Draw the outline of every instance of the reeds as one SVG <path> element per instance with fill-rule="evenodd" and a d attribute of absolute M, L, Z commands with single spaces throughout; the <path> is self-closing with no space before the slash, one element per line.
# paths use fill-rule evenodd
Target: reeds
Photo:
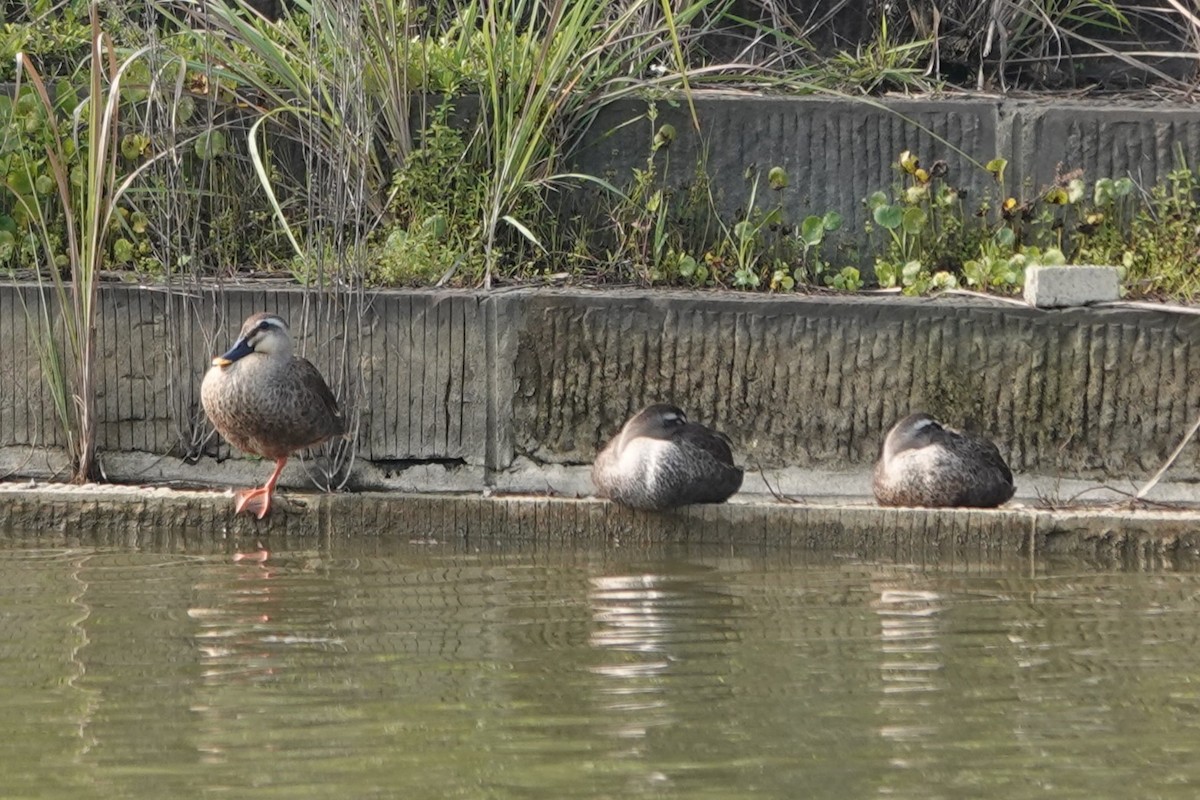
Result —
<path fill-rule="evenodd" d="M 117 131 L 121 80 L 128 66 L 142 53 L 138 52 L 118 64 L 110 39 L 100 30 L 98 2 L 90 7 L 92 39 L 89 57 L 87 95 L 73 110 L 62 107 L 70 92 L 52 99 L 40 74 L 31 61 L 18 55 L 16 96 L 20 98 L 23 80 L 29 82 L 49 124 L 45 153 L 66 239 L 58 243 L 48 202 L 18 190 L 9 180 L 4 184 L 22 210 L 43 268 L 38 270 L 40 308 L 26 313 L 36 318 L 43 375 L 64 431 L 76 483 L 92 480 L 98 476 L 95 447 L 97 423 L 95 404 L 96 330 L 99 278 L 105 259 L 108 233 L 119 199 L 136 175 L 117 181 L 118 146 Z M 81 177 L 73 175 L 68 167 L 72 150 L 86 149 L 86 167 Z M 64 138 L 56 125 L 61 114 L 69 109 L 75 122 L 75 137 Z"/>

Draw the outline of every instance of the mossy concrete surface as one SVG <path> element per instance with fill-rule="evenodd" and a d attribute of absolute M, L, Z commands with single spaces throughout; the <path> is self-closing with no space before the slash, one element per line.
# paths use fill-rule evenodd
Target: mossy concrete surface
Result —
<path fill-rule="evenodd" d="M 993 510 L 880 508 L 864 501 L 823 504 L 797 504 L 757 501 L 690 507 L 667 513 L 635 512 L 601 500 L 467 494 L 279 494 L 277 508 L 263 521 L 234 513 L 230 493 L 116 486 L 0 484 L 0 531 L 16 535 L 51 536 L 116 546 L 141 546 L 149 537 L 176 536 L 184 546 L 189 535 L 207 541 L 224 536 L 232 547 L 245 547 L 279 538 L 306 537 L 318 542 L 383 536 L 411 542 L 487 548 L 526 545 L 565 547 L 627 547 L 674 544 L 832 552 L 863 559 L 882 559 L 943 566 L 1067 555 L 1114 563 L 1200 563 L 1200 510 L 1099 508 L 1064 510 L 1012 507 Z"/>

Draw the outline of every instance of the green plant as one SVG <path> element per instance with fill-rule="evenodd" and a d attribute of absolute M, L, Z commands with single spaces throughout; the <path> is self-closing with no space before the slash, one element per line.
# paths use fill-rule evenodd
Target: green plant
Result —
<path fill-rule="evenodd" d="M 289 171 L 273 167 L 267 133 L 277 141 L 293 141 L 309 159 L 308 175 L 332 173 L 354 188 L 366 218 L 378 219 L 385 213 L 392 176 L 408 155 L 411 88 L 411 56 L 405 5 L 392 1 L 362 4 L 329 4 L 300 0 L 289 2 L 290 14 L 278 23 L 267 22 L 249 9 L 244 0 L 199 5 L 183 16 L 175 3 L 155 3 L 155 8 L 177 28 L 177 48 L 195 73 L 204 77 L 207 91 L 220 92 L 236 105 L 257 110 L 258 116 L 248 133 L 251 160 L 277 220 L 297 256 L 305 259 L 304 228 L 293 223 L 302 206 L 288 207 L 287 196 L 304 197 L 303 211 L 310 217 L 338 214 L 338 210 L 309 207 L 343 196 L 313 187 L 292 185 Z M 348 46 L 354 49 L 348 56 L 370 66 L 354 86 L 368 94 L 374 116 L 370 125 L 357 118 L 358 104 L 348 95 L 346 55 Z M 224 134 L 218 128 L 196 142 L 205 156 L 219 155 Z"/>
<path fill-rule="evenodd" d="M 1166 180 L 1150 189 L 1142 206 L 1134 205 L 1134 184 L 1129 178 L 1113 180 L 1102 179 L 1095 184 L 1092 210 L 1085 214 L 1078 234 L 1078 260 L 1084 263 L 1111 264 L 1124 267 L 1124 283 L 1144 294 L 1163 295 L 1191 301 L 1200 295 L 1200 274 L 1195 267 L 1200 243 L 1200 178 L 1179 155 L 1181 165 L 1168 174 Z"/>
<path fill-rule="evenodd" d="M 862 288 L 863 284 L 860 272 L 856 267 L 846 266 L 836 273 L 826 276 L 826 284 L 831 287 L 840 291 L 855 292 Z"/>
<path fill-rule="evenodd" d="M 692 181 L 681 188 L 671 188 L 668 180 L 669 148 L 677 133 L 670 124 L 654 127 L 658 112 L 652 103 L 645 117 L 653 134 L 645 167 L 633 169 L 631 180 L 607 213 L 614 239 L 607 260 L 630 265 L 637 276 L 647 282 L 665 281 L 693 285 L 728 284 L 745 289 L 757 288 L 769 274 L 772 290 L 791 289 L 796 283 L 791 273 L 797 245 L 783 219 L 782 206 L 778 202 L 764 209 L 758 206 L 763 175 L 754 164 L 744 172 L 751 191 L 745 211 L 739 211 L 736 218 L 727 222 L 720 216 L 703 157 L 697 161 Z M 771 192 L 780 192 L 787 187 L 789 179 L 785 168 L 776 165 L 766 172 L 766 186 Z M 835 228 L 841 219 L 830 214 L 830 222 Z"/>
<path fill-rule="evenodd" d="M 302 143 L 319 156 L 346 150 L 339 138 L 351 127 L 361 139 L 348 150 L 362 155 L 350 160 L 347 179 L 364 189 L 368 203 L 365 236 L 394 244 L 417 233 L 409 219 L 406 237 L 393 236 L 387 216 L 394 204 L 387 192 L 396 187 L 411 154 L 409 97 L 425 88 L 459 96 L 477 91 L 482 105 L 465 130 L 461 160 L 474 171 L 483 192 L 475 197 L 476 235 L 467 240 L 473 250 L 457 263 L 469 270 L 480 262 L 485 285 L 498 268 L 524 262 L 523 247 L 543 251 L 542 217 L 549 196 L 564 184 L 587 180 L 611 193 L 613 187 L 599 178 L 560 171 L 560 165 L 592 118 L 607 102 L 639 90 L 645 82 L 628 77 L 652 73 L 651 66 L 665 62 L 683 65 L 679 28 L 699 21 L 715 0 L 700 0 L 676 6 L 645 0 L 626 0 L 616 5 L 598 0 L 501 0 L 497 2 L 438 3 L 421 7 L 393 0 L 367 4 L 320 4 L 297 0 L 283 23 L 268 24 L 241 9 L 214 4 L 203 28 L 196 31 L 177 18 L 197 65 L 208 64 L 212 75 L 244 104 L 260 110 L 250 152 L 280 224 L 301 256 L 305 231 L 287 211 L 280 171 L 272 170 L 261 132 L 267 129 Z M 366 126 L 350 125 L 336 61 L 355 42 L 367 52 L 361 85 L 376 113 Z M 686 72 L 680 69 L 671 81 L 686 86 Z M 381 220 L 387 230 L 376 232 L 369 227 Z"/>
<path fill-rule="evenodd" d="M 470 276 L 482 275 L 480 211 L 486 194 L 488 179 L 485 171 L 473 160 L 461 126 L 454 123 L 454 102 L 447 98 L 433 111 L 416 148 L 410 154 L 403 169 L 397 172 L 391 188 L 389 211 L 394 220 L 374 233 L 369 254 L 368 281 L 384 285 L 428 284 L 439 280 L 449 272 L 458 272 Z"/>
<path fill-rule="evenodd" d="M 1015 254 L 1020 247 L 1016 213 L 1011 213 L 1017 202 L 1010 198 L 1000 203 L 1001 219 L 993 222 L 990 199 L 985 196 L 973 210 L 965 208 L 962 192 L 948 182 L 948 165 L 943 161 L 936 161 L 926 170 L 916 154 L 905 150 L 894 165 L 903 182 L 894 190 L 894 200 L 881 190 L 866 198 L 865 204 L 871 216 L 867 232 L 878 229 L 887 233 L 883 254 L 875 260 L 876 281 L 884 288 L 899 286 L 907 293 L 918 294 L 934 289 L 956 287 L 962 282 L 970 283 L 984 274 L 983 258 L 989 271 L 997 259 Z M 1006 161 L 999 157 L 982 166 L 993 176 L 997 194 L 1003 196 Z M 995 285 L 989 280 L 978 284 L 979 289 Z"/>
<path fill-rule="evenodd" d="M 667 124 L 654 128 L 658 117 L 657 105 L 650 103 L 645 116 L 651 135 L 649 151 L 644 168 L 635 167 L 625 190 L 614 195 L 616 201 L 607 214 L 614 241 L 607 260 L 628 264 L 644 281 L 651 282 L 678 275 L 689 280 L 696 276 L 696 260 L 685 253 L 683 241 L 672 218 L 673 192 L 662 185 L 661 179 L 669 169 L 669 149 L 677 134 L 674 126 Z"/>
<path fill-rule="evenodd" d="M 932 39 L 922 38 L 897 42 L 889 32 L 888 14 L 880 14 L 880 25 L 876 36 L 868 42 L 860 45 L 853 53 L 844 50 L 839 52 L 824 65 L 834 77 L 834 84 L 840 88 L 872 93 L 889 89 L 922 91 L 929 87 L 928 73 L 925 64 L 933 44 Z"/>
<path fill-rule="evenodd" d="M 796 242 L 785 224 L 782 207 L 778 202 L 765 209 L 757 206 L 761 173 L 756 165 L 751 165 L 744 174 L 751 187 L 746 209 L 732 225 L 727 225 L 714 211 L 713 216 L 721 233 L 721 239 L 706 251 L 705 259 L 713 268 L 713 274 L 719 278 L 722 266 L 732 270 L 732 285 L 737 288 L 750 289 L 758 288 L 765 276 L 770 275 L 769 287 L 774 290 L 793 288 L 795 281 L 792 272 Z M 788 185 L 786 170 L 776 165 L 768 171 L 768 186 L 771 191 L 780 191 Z M 710 188 L 706 185 L 709 207 L 714 210 L 717 205 Z"/>
<path fill-rule="evenodd" d="M 95 441 L 97 423 L 95 410 L 96 318 L 98 285 L 118 204 L 135 175 L 118 182 L 117 169 L 120 157 L 117 127 L 121 79 L 140 53 L 135 53 L 118 65 L 110 39 L 100 30 L 97 2 L 90 3 L 92 45 L 87 69 L 88 91 L 80 109 L 84 127 L 79 139 L 62 137 L 56 124 L 42 125 L 34 120 L 56 120 L 74 93 L 64 89 L 52 100 L 42 78 L 30 60 L 20 57 L 15 108 L 25 102 L 24 130 L 41 129 L 48 172 L 35 176 L 31 160 L 13 164 L 4 185 L 20 210 L 20 223 L 26 231 L 23 248 L 45 267 L 36 273 L 42 290 L 39 312 L 41 366 L 66 436 L 76 482 L 96 478 Z M 52 204 L 43 199 L 55 194 L 66 237 L 59 237 Z M 56 320 L 61 324 L 66 349 L 59 344 Z M 22 80 L 28 80 L 34 94 L 22 94 Z M 79 148 L 83 149 L 84 162 L 72 165 Z"/>
<path fill-rule="evenodd" d="M 50 79 L 66 77 L 74 73 L 79 63 L 87 58 L 91 28 L 88 17 L 88 4 L 55 0 L 34 0 L 24 3 L 5 3 L 0 12 L 0 80 L 10 82 L 20 79 L 20 69 L 16 67 L 18 53 L 25 59 L 39 62 L 42 74 Z"/>
<path fill-rule="evenodd" d="M 705 285 L 710 277 L 710 273 L 706 260 L 699 261 L 690 254 L 671 251 L 669 255 L 671 259 L 671 264 L 680 277 L 699 286 Z"/>
<path fill-rule="evenodd" d="M 831 211 L 823 215 L 811 215 L 802 220 L 798 233 L 798 237 L 802 248 L 801 255 L 801 266 L 809 269 L 812 278 L 816 278 L 821 274 L 824 264 L 820 261 L 819 249 L 825 241 L 829 233 L 839 230 L 844 220 L 840 213 Z"/>
<path fill-rule="evenodd" d="M 745 218 L 735 223 L 726 233 L 735 257 L 735 285 L 741 287 L 756 287 L 759 283 L 757 268 L 763 246 L 762 233 L 771 226 L 778 226 L 782 219 L 782 213 L 778 204 L 765 211 L 757 210 L 756 205 L 760 175 L 756 167 L 751 166 L 745 175 L 752 185 L 747 203 L 748 212 Z"/>
<path fill-rule="evenodd" d="M 687 24 L 709 5 L 708 0 L 695 1 L 676 10 L 662 3 L 663 21 L 657 25 L 646 25 L 647 13 L 657 6 L 647 0 L 630 0 L 614 6 L 602 0 L 565 1 L 503 0 L 486 4 L 479 12 L 480 32 L 470 31 L 485 64 L 481 142 L 485 151 L 490 179 L 483 208 L 482 237 L 485 264 L 484 285 L 488 287 L 501 256 L 496 244 L 501 223 L 513 229 L 539 250 L 545 249 L 532 228 L 532 220 L 519 218 L 518 209 L 534 195 L 568 181 L 588 181 L 610 192 L 617 189 L 596 176 L 558 172 L 558 166 L 586 125 L 604 105 L 635 90 L 637 84 L 622 80 L 626 74 L 645 72 L 659 58 L 680 63 L 676 26 Z"/>

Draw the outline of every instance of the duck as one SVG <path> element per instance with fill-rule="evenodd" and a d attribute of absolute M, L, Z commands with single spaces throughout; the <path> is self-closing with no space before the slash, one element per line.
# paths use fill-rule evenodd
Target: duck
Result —
<path fill-rule="evenodd" d="M 661 511 L 696 503 L 722 503 L 739 490 L 743 480 L 743 470 L 734 464 L 730 440 L 723 434 L 697 423 L 689 422 L 685 412 L 677 406 L 665 403 L 655 403 L 640 410 L 625 422 L 619 433 L 601 449 L 592 467 L 592 479 L 599 496 L 633 509 Z"/>
<path fill-rule="evenodd" d="M 275 461 L 275 469 L 263 486 L 235 492 L 235 514 L 251 513 L 261 520 L 269 513 L 275 486 L 290 456 L 298 451 L 315 446 L 347 432 L 346 420 L 339 411 L 336 399 L 318 369 L 309 361 L 293 354 L 293 343 L 286 320 L 275 314 L 259 312 L 246 319 L 233 346 L 221 356 L 214 357 L 201 385 L 201 401 L 206 414 L 219 433 L 237 449 Z"/>
<path fill-rule="evenodd" d="M 992 508 L 1010 500 L 1016 491 L 1012 473 L 995 444 L 988 440 L 945 426 L 926 413 L 914 413 L 900 420 L 888 431 L 873 473 L 873 490 L 877 502 L 882 506 L 963 507 Z"/>

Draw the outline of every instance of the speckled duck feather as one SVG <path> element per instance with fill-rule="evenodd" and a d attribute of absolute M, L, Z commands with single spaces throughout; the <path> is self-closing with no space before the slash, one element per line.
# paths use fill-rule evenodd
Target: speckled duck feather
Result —
<path fill-rule="evenodd" d="M 877 502 L 886 506 L 945 507 L 996 507 L 1010 500 L 1015 491 L 1012 473 L 996 446 L 989 440 L 946 427 L 924 414 L 913 414 L 897 423 L 889 432 L 874 470 L 873 487 Z"/>
<path fill-rule="evenodd" d="M 632 508 L 647 510 L 665 510 L 695 503 L 723 503 L 742 486 L 743 470 L 734 465 L 732 451 L 727 437 L 700 424 L 688 422 L 682 411 L 666 404 L 655 404 L 644 409 L 626 422 L 621 431 L 600 452 L 593 465 L 592 476 L 598 495 Z"/>

